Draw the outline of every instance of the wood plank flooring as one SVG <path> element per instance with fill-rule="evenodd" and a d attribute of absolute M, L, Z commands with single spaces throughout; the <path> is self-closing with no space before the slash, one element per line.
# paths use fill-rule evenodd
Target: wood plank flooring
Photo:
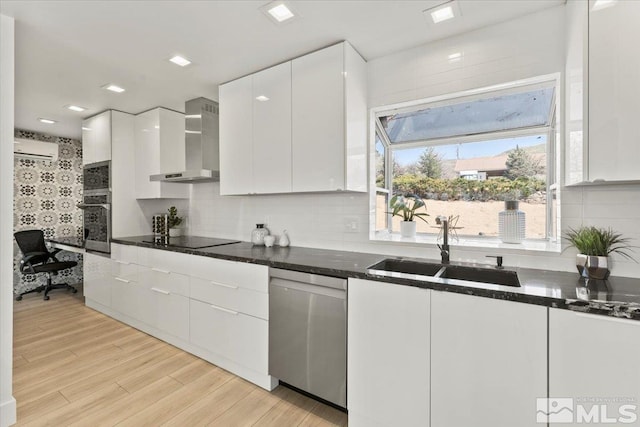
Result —
<path fill-rule="evenodd" d="M 17 400 L 18 426 L 189 426 L 347 426 L 347 414 L 280 386 L 271 393 L 203 360 L 84 306 L 81 296 L 54 290 L 49 301 L 43 301 L 40 294 L 27 295 L 22 301 L 14 302 L 14 395 Z"/>

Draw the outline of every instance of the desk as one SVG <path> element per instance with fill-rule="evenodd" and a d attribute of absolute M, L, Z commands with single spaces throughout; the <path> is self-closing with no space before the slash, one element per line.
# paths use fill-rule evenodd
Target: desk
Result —
<path fill-rule="evenodd" d="M 86 252 L 84 248 L 84 243 L 83 239 L 78 238 L 74 237 L 54 237 L 52 238 L 46 239 L 46 242 L 50 247 L 67 251 L 77 253 L 83 254 Z"/>

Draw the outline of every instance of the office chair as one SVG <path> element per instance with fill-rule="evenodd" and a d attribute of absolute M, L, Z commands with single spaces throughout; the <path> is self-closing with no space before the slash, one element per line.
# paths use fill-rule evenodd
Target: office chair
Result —
<path fill-rule="evenodd" d="M 34 274 L 45 273 L 47 277 L 47 284 L 22 293 L 16 297 L 16 301 L 20 301 L 25 294 L 44 291 L 44 300 L 49 300 L 50 298 L 48 294 L 51 290 L 64 288 L 76 293 L 77 289 L 65 283 L 52 284 L 52 275 L 56 275 L 59 271 L 71 268 L 78 264 L 74 261 L 58 261 L 55 256 L 61 249 L 49 251 L 45 243 L 44 234 L 42 230 L 27 230 L 14 233 L 14 237 L 23 256 L 20 262 L 20 272 L 23 274 Z"/>

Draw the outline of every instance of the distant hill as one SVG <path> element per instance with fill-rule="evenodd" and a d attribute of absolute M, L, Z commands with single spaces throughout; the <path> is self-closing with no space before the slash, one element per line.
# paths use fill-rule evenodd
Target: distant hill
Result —
<path fill-rule="evenodd" d="M 541 143 L 541 144 L 525 147 L 521 147 L 522 149 L 523 150 L 529 154 L 534 154 L 539 153 L 546 154 L 546 143 Z M 507 150 L 497 155 L 497 156 L 506 155 L 511 150 Z"/>

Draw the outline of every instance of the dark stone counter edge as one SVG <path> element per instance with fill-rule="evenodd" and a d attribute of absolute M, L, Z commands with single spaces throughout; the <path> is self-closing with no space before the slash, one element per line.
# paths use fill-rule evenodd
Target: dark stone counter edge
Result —
<path fill-rule="evenodd" d="M 448 285 L 432 282 L 419 281 L 408 279 L 378 276 L 356 271 L 320 267 L 303 264 L 299 264 L 224 254 L 207 252 L 197 249 L 182 248 L 161 246 L 149 243 L 117 239 L 112 239 L 112 243 L 156 249 L 239 262 L 263 265 L 275 268 L 285 269 L 307 273 L 343 278 L 356 278 L 435 290 L 515 302 L 538 305 L 560 309 L 564 309 L 584 313 L 640 321 L 640 308 L 617 307 L 613 309 L 602 308 L 600 303 L 593 306 L 586 301 L 580 301 L 536 295 L 527 295 L 520 293 L 474 287 L 467 287 L 460 285 Z M 367 254 L 373 256 L 376 254 Z"/>

